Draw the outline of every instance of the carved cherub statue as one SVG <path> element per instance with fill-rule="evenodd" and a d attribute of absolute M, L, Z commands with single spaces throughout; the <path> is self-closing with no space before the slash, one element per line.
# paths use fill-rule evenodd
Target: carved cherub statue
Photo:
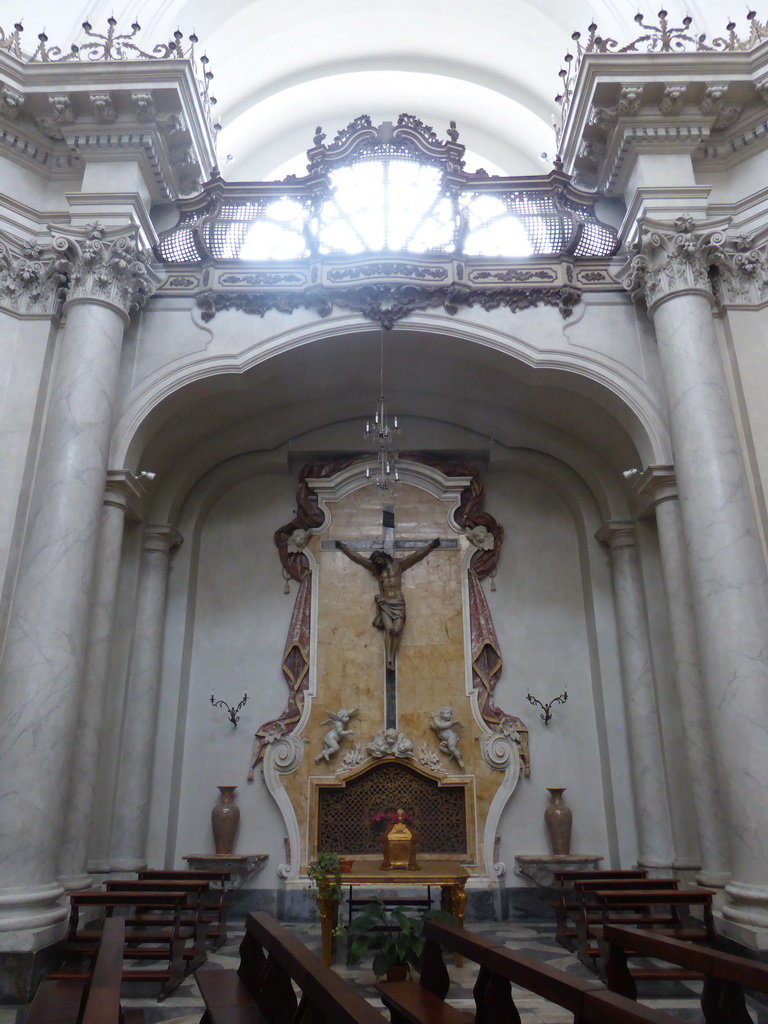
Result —
<path fill-rule="evenodd" d="M 440 741 L 439 746 L 441 751 L 456 761 L 460 767 L 464 768 L 464 762 L 459 747 L 459 737 L 456 730 L 463 728 L 460 722 L 454 720 L 451 706 L 445 706 L 438 712 L 430 714 L 432 721 L 429 726 L 436 731 Z"/>
<path fill-rule="evenodd" d="M 494 546 L 494 537 L 486 527 L 482 525 L 476 525 L 475 527 L 466 529 L 464 532 L 475 548 L 482 551 L 493 550 Z"/>
<path fill-rule="evenodd" d="M 353 734 L 353 730 L 344 728 L 352 716 L 358 712 L 359 706 L 351 709 L 341 709 L 337 712 L 326 711 L 327 718 L 325 723 L 331 726 L 324 736 L 324 748 L 315 758 L 316 763 L 323 759 L 327 762 L 339 752 L 341 739 L 345 736 Z"/>

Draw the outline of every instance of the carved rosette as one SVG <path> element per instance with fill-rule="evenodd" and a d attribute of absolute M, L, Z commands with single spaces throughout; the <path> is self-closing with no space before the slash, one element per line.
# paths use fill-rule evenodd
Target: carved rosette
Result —
<path fill-rule="evenodd" d="M 60 293 L 60 289 L 66 278 L 59 264 L 59 259 L 43 249 L 34 239 L 21 244 L 20 250 L 15 250 L 5 243 L 0 242 L 0 305 L 18 313 L 37 314 L 51 314 L 55 312 Z"/>
<path fill-rule="evenodd" d="M 730 238 L 720 229 L 696 231 L 693 219 L 686 216 L 674 222 L 674 232 L 655 227 L 643 232 L 640 243 L 619 275 L 634 301 L 645 300 L 650 312 L 662 300 L 676 294 L 695 292 L 703 293 L 712 299 L 715 295 L 722 304 L 752 304 L 762 302 L 768 297 L 768 277 L 765 248 L 757 249 L 749 236 L 741 235 Z"/>
<path fill-rule="evenodd" d="M 141 308 L 162 280 L 149 264 L 149 254 L 138 249 L 134 230 L 116 232 L 109 231 L 98 223 L 88 224 L 82 233 L 58 234 L 54 236 L 53 248 L 61 257 L 58 265 L 66 273 L 68 281 L 67 300 L 84 299 L 97 299 L 114 307 L 127 316 L 131 310 Z"/>

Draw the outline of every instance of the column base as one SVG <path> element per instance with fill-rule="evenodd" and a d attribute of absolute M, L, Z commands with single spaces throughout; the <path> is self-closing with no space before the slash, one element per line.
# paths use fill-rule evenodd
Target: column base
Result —
<path fill-rule="evenodd" d="M 66 892 L 88 890 L 94 885 L 94 880 L 88 873 L 82 873 L 77 875 L 65 876 L 59 876 L 59 882 Z"/>
<path fill-rule="evenodd" d="M 35 949 L 8 951 L 0 951 L 0 1005 L 11 1005 L 29 1002 L 33 997 L 41 979 L 49 972 L 58 968 L 62 961 L 63 945 L 62 941 L 49 942 Z M 41 939 L 43 934 L 38 932 L 36 938 Z"/>
<path fill-rule="evenodd" d="M 729 880 L 725 887 L 727 901 L 722 910 L 726 935 L 754 949 L 768 950 L 768 886 Z M 744 939 L 738 938 L 738 934 L 744 935 Z"/>
<path fill-rule="evenodd" d="M 728 920 L 724 916 L 722 911 L 714 911 L 717 934 L 733 942 L 746 949 L 755 951 L 760 954 L 768 954 L 768 928 L 761 928 Z M 729 948 L 729 952 L 736 951 Z"/>
<path fill-rule="evenodd" d="M 6 938 L 15 934 L 25 932 L 35 932 L 63 922 L 69 917 L 69 907 L 63 907 L 57 902 L 64 894 L 64 888 L 55 882 L 36 886 L 0 888 L 0 950 L 37 949 L 42 945 L 36 943 L 27 945 L 7 944 Z"/>
<path fill-rule="evenodd" d="M 146 859 L 129 858 L 125 859 L 113 859 L 111 862 L 111 872 L 135 872 L 146 869 L 148 865 Z"/>
<path fill-rule="evenodd" d="M 702 869 L 696 876 L 695 880 L 697 884 L 704 888 L 710 888 L 723 889 L 733 876 L 728 872 L 713 872 Z"/>

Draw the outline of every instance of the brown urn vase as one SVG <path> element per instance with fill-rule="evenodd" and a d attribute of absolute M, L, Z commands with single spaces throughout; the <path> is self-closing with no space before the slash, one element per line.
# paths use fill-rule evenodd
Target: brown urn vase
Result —
<path fill-rule="evenodd" d="M 240 819 L 240 809 L 235 803 L 234 793 L 238 786 L 218 786 L 220 797 L 211 814 L 211 821 L 216 855 L 223 855 L 232 854 L 234 842 Z"/>
<path fill-rule="evenodd" d="M 564 803 L 563 794 L 566 788 L 547 788 L 550 795 L 550 802 L 544 813 L 544 819 L 553 855 L 566 855 L 570 853 L 570 847 L 572 824 L 572 810 Z"/>

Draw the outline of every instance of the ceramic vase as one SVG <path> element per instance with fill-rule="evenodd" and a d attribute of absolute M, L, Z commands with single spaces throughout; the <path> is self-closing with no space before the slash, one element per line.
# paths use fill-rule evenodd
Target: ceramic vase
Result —
<path fill-rule="evenodd" d="M 238 786 L 218 786 L 220 797 L 211 814 L 211 821 L 216 855 L 223 855 L 232 854 L 234 842 L 240 819 L 240 809 L 235 803 L 234 793 Z"/>
<path fill-rule="evenodd" d="M 544 819 L 553 855 L 566 855 L 570 853 L 570 846 L 572 823 L 572 810 L 564 803 L 563 794 L 566 788 L 547 788 L 550 795 L 550 802 L 544 813 Z"/>

